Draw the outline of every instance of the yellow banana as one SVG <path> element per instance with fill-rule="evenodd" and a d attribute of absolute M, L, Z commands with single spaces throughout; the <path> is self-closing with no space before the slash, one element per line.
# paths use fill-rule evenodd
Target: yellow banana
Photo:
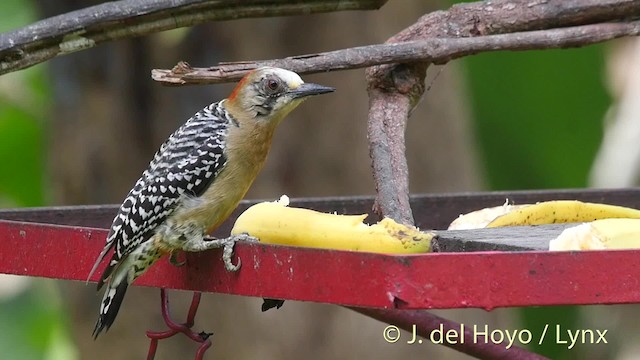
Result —
<path fill-rule="evenodd" d="M 490 228 L 493 227 L 535 225 L 559 223 L 584 222 L 601 219 L 614 218 L 640 218 L 640 210 L 624 207 L 612 205 L 595 203 L 590 203 L 573 200 L 558 200 L 554 201 L 541 202 L 536 204 L 520 207 L 496 218 L 486 226 Z"/>
<path fill-rule="evenodd" d="M 640 219 L 612 218 L 614 219 L 602 219 L 565 229 L 558 237 L 550 242 L 550 250 L 591 250 L 640 248 Z"/>
<path fill-rule="evenodd" d="M 415 228 L 396 223 L 391 219 L 386 218 L 376 224 L 370 226 L 363 223 L 367 215 L 340 215 L 323 213 L 308 209 L 288 207 L 288 198 L 284 195 L 279 201 L 258 203 L 252 206 L 242 213 L 237 219 L 231 232 L 231 235 L 247 233 L 265 243 L 307 247 L 396 254 L 417 253 L 429 252 L 433 234 L 421 232 Z"/>

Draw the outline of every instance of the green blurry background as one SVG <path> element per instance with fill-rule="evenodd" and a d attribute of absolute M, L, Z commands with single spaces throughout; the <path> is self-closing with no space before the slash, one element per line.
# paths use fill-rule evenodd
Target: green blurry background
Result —
<path fill-rule="evenodd" d="M 50 94 L 50 89 L 44 78 L 44 67 L 40 66 L 20 72 L 4 75 L 0 81 L 0 165 L 0 207 L 12 207 L 41 206 L 46 204 L 46 190 L 44 155 L 45 126 Z M 36 280 L 27 285 L 29 289 L 14 296 L 0 296 L 0 352 L 3 359 L 77 359 L 74 347 L 69 338 L 68 327 L 59 291 L 54 282 Z M 27 24 L 36 19 L 33 9 L 28 2 L 18 0 L 8 0 L 0 2 L 0 33 Z"/>
<path fill-rule="evenodd" d="M 605 46 L 593 46 L 585 49 L 540 52 L 483 54 L 462 60 L 464 80 L 467 86 L 480 162 L 487 190 L 585 187 L 587 183 L 587 176 L 602 134 L 602 120 L 610 101 L 603 85 L 603 73 Z M 0 207 L 40 206 L 48 204 L 48 186 L 45 158 L 47 117 L 50 107 L 52 89 L 45 79 L 46 64 L 0 77 L 0 192 Z M 70 338 L 65 306 L 55 282 L 34 280 L 26 290 L 13 297 L 0 297 L 0 357 L 4 359 L 74 359 L 79 357 Z M 575 307 L 523 309 L 519 312 L 523 322 L 518 328 L 540 328 L 552 319 L 570 328 L 576 328 L 579 318 Z M 37 19 L 32 3 L 24 0 L 5 0 L 0 2 L 0 33 L 32 22 Z M 547 342 L 544 346 L 533 348 L 555 359 L 572 358 L 571 353 Z"/>

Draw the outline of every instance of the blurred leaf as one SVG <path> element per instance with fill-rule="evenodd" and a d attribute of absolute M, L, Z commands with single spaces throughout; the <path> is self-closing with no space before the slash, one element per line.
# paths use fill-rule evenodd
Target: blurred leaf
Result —
<path fill-rule="evenodd" d="M 49 105 L 50 91 L 42 66 L 0 76 L 0 207 L 33 206 L 44 205 L 44 121 Z M 78 358 L 77 350 L 70 339 L 67 318 L 60 301 L 59 290 L 52 281 L 37 281 L 30 289 L 12 298 L 0 302 L 0 352 L 2 359 L 22 359 L 71 360 Z M 32 2 L 24 0 L 0 0 L 0 32 L 11 30 L 28 24 L 36 20 Z"/>
<path fill-rule="evenodd" d="M 512 53 L 504 52 L 475 56 L 465 60 L 468 66 L 473 96 L 476 129 L 491 189 L 526 189 L 580 187 L 586 186 L 588 173 L 601 137 L 603 116 L 609 103 L 601 78 L 603 63 L 602 46 L 594 46 L 575 50 L 558 50 Z"/>
<path fill-rule="evenodd" d="M 10 206 L 30 206 L 43 205 L 43 140 L 42 117 L 47 107 L 46 97 L 48 92 L 41 67 L 0 76 L 0 165 L 0 203 L 3 207 Z M 29 24 L 35 19 L 34 9 L 30 1 L 20 0 L 8 0 L 0 2 L 0 31 L 5 31 Z"/>
<path fill-rule="evenodd" d="M 34 11 L 31 1 L 25 0 L 4 0 L 0 2 L 0 14 L 5 14 L 0 16 L 0 32 L 6 32 L 27 25 L 32 22 L 33 22 L 36 17 Z"/>
<path fill-rule="evenodd" d="M 42 128 L 33 117 L 11 104 L 0 100 L 0 165 L 0 193 L 4 197 L 12 200 L 17 206 L 32 206 L 41 205 L 43 201 L 43 149 Z"/>
<path fill-rule="evenodd" d="M 0 313 L 2 317 L 0 324 L 0 351 L 6 359 L 55 359 L 74 360 L 77 356 L 75 350 L 71 345 L 65 313 L 60 311 L 61 305 L 59 290 L 49 281 L 38 281 L 37 285 L 13 298 L 0 302 Z"/>

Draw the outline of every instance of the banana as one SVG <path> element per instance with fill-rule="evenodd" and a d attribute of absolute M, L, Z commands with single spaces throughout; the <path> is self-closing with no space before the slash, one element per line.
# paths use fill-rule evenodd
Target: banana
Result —
<path fill-rule="evenodd" d="M 422 232 L 415 228 L 399 224 L 389 218 L 385 218 L 378 223 L 370 226 L 363 223 L 367 215 L 340 215 L 323 213 L 308 209 L 288 207 L 288 197 L 282 196 L 279 201 L 258 203 L 250 207 L 238 217 L 231 232 L 232 235 L 247 233 L 265 243 L 307 247 L 395 254 L 420 253 L 429 252 L 433 234 Z"/>
<path fill-rule="evenodd" d="M 483 209 L 461 216 L 450 225 L 449 229 L 474 229 L 472 228 L 536 225 L 559 223 L 584 222 L 609 218 L 640 218 L 640 210 L 613 205 L 583 202 L 574 200 L 557 200 L 533 204 L 517 205 L 510 205 L 506 202 L 503 206 Z"/>
<path fill-rule="evenodd" d="M 612 218 L 614 219 L 602 219 L 565 229 L 556 239 L 551 240 L 550 245 L 550 250 L 560 251 L 565 250 L 591 250 L 614 249 L 623 249 L 640 248 L 640 219 Z"/>
<path fill-rule="evenodd" d="M 448 230 L 462 230 L 486 228 L 488 224 L 500 216 L 510 213 L 514 211 L 530 205 L 529 204 L 523 205 L 510 205 L 508 199 L 506 199 L 505 203 L 501 206 L 480 209 L 466 214 L 462 214 L 449 225 Z"/>
<path fill-rule="evenodd" d="M 558 200 L 543 202 L 519 208 L 507 214 L 498 217 L 486 226 L 490 228 L 495 227 L 511 226 L 534 225 L 560 223 L 583 222 L 609 218 L 640 218 L 640 210 L 618 206 L 605 204 L 584 202 L 573 200 Z"/>

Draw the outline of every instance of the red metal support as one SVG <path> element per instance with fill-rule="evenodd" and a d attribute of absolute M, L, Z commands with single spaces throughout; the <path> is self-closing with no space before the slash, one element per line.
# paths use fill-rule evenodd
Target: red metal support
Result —
<path fill-rule="evenodd" d="M 329 303 L 350 306 L 389 309 L 481 308 L 489 310 L 498 307 L 574 304 L 640 303 L 640 250 L 572 252 L 513 252 L 439 253 L 419 255 L 388 255 L 243 243 L 236 246 L 236 253 L 243 261 L 242 271 L 231 273 L 225 270 L 218 251 L 187 255 L 187 265 L 180 267 L 173 266 L 167 261 L 161 261 L 136 281 L 135 285 L 281 299 Z M 96 255 L 102 248 L 107 230 L 43 224 L 0 221 L 0 273 L 85 281 Z"/>
<path fill-rule="evenodd" d="M 162 260 L 136 281 L 135 285 L 293 300 L 339 304 L 423 336 L 429 336 L 435 322 L 449 328 L 454 323 L 417 309 L 478 307 L 489 310 L 498 307 L 574 304 L 601 304 L 640 303 L 640 250 L 547 253 L 543 251 L 452 253 L 435 253 L 419 255 L 391 255 L 297 248 L 259 244 L 242 243 L 236 246 L 236 255 L 243 260 L 243 268 L 236 273 L 226 272 L 218 250 L 188 255 L 186 266 L 176 267 Z M 116 210 L 115 206 L 85 206 L 33 209 L 0 210 L 0 221 L 0 273 L 84 281 L 97 255 L 102 249 L 107 230 L 94 227 L 108 227 Z M 441 195 L 419 195 L 411 198 L 417 225 L 424 229 L 441 229 L 461 213 L 484 207 L 503 204 L 506 198 L 519 204 L 554 199 L 574 199 L 609 203 L 640 208 L 640 189 L 615 190 L 560 190 Z M 371 197 L 324 199 L 294 199 L 291 204 L 327 212 L 364 213 L 371 209 Z M 484 359 L 508 358 L 539 359 L 538 355 L 513 347 L 506 354 L 503 344 L 490 344 L 480 347 L 456 345 L 455 349 Z M 182 332 L 204 339 L 189 329 L 200 299 L 195 295 L 186 325 L 175 324 L 169 317 L 167 297 L 162 297 L 163 315 L 170 330 L 151 334 L 150 357 L 154 356 L 158 338 Z M 227 236 L 234 218 L 252 203 L 245 200 L 232 216 L 214 235 Z M 209 345 L 205 338 L 197 354 L 202 354 Z"/>
<path fill-rule="evenodd" d="M 151 331 L 147 331 L 146 334 L 150 339 L 150 343 L 147 360 L 154 360 L 159 340 L 168 338 L 180 333 L 190 338 L 191 340 L 200 344 L 196 353 L 195 360 L 201 360 L 205 352 L 211 345 L 209 338 L 212 334 L 204 332 L 196 333 L 191 329 L 195 322 L 195 318 L 201 297 L 201 292 L 194 292 L 191 304 L 187 316 L 186 323 L 178 324 L 171 319 L 169 307 L 169 301 L 166 289 L 160 289 L 162 314 L 164 322 L 169 328 L 168 330 L 159 332 Z"/>

